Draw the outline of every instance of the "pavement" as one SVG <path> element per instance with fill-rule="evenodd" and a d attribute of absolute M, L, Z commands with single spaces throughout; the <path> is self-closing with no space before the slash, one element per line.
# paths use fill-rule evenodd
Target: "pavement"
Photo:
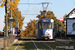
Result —
<path fill-rule="evenodd" d="M 70 41 L 75 42 L 75 38 L 74 40 L 62 39 L 54 39 L 57 41 Z"/>
<path fill-rule="evenodd" d="M 0 41 L 3 40 L 4 37 L 0 37 Z"/>
<path fill-rule="evenodd" d="M 3 48 L 3 38 L 5 37 L 0 37 L 0 48 Z"/>
<path fill-rule="evenodd" d="M 75 43 L 75 40 L 71 40 L 63 39 L 56 39 L 54 40 L 62 42 L 66 44 L 72 43 Z"/>
<path fill-rule="evenodd" d="M 4 37 L 0 37 L 0 49 L 3 48 L 4 48 L 3 45 L 4 40 L 3 42 Z M 19 37 L 17 37 L 15 38 L 13 43 L 16 43 L 14 42 L 18 41 Z"/>
<path fill-rule="evenodd" d="M 57 41 L 71 41 L 73 40 L 61 39 L 54 39 Z"/>

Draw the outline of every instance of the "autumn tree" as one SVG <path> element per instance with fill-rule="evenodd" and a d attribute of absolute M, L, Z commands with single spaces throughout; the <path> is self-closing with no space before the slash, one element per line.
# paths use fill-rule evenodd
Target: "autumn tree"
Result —
<path fill-rule="evenodd" d="M 11 5 L 13 10 L 13 6 L 14 7 L 18 6 L 18 2 L 19 4 L 20 0 L 7 0 L 8 5 L 7 3 L 7 5 L 9 8 Z M 5 5 L 6 0 L 0 0 L 0 7 L 4 7 Z M 10 2 L 11 1 L 13 2 Z M 16 5 L 17 6 L 15 6 L 15 5 Z"/>
<path fill-rule="evenodd" d="M 22 29 L 24 18 L 21 14 L 21 11 L 18 10 L 18 13 L 17 12 L 16 9 L 17 11 L 18 2 L 19 4 L 20 0 L 7 0 L 7 4 L 8 12 L 8 19 L 10 19 L 11 13 L 10 11 L 12 10 L 12 16 L 15 20 L 15 22 L 13 22 L 13 27 L 16 27 L 16 20 L 17 14 L 18 14 L 18 21 L 19 25 L 19 29 Z M 0 7 L 6 6 L 5 5 L 6 0 L 2 0 L 1 3 Z M 8 23 L 9 26 L 8 27 L 10 28 L 10 23 Z M 5 26 L 4 29 L 6 28 Z"/>
<path fill-rule="evenodd" d="M 63 17 L 65 21 L 66 19 L 67 14 L 66 13 Z M 66 28 L 64 28 L 64 29 L 66 33 Z M 65 24 L 65 23 L 66 22 L 62 23 Z"/>
<path fill-rule="evenodd" d="M 65 18 L 66 18 L 67 14 L 66 14 L 62 17 Z"/>
<path fill-rule="evenodd" d="M 25 17 L 24 17 L 21 15 L 21 11 L 18 10 L 18 23 L 19 23 L 19 29 L 22 29 L 23 23 Z M 12 17 L 15 19 L 15 22 L 13 22 L 13 27 L 16 27 L 16 17 L 17 17 L 17 11 L 16 10 L 17 10 L 17 8 L 13 10 L 12 10 Z M 10 18 L 11 15 L 10 12 L 8 14 L 10 15 L 7 17 Z M 9 27 L 10 27 L 10 23 L 9 23 Z M 10 11 L 10 10 L 9 10 Z"/>
<path fill-rule="evenodd" d="M 35 37 L 35 28 L 36 20 L 32 20 L 27 24 L 26 31 L 25 29 L 22 33 L 21 31 L 21 38 L 30 37 Z"/>

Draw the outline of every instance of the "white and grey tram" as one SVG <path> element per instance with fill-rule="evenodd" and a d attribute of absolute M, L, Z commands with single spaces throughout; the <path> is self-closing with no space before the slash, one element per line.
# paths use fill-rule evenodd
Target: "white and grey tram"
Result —
<path fill-rule="evenodd" d="M 54 20 L 52 19 L 40 19 L 36 22 L 35 35 L 37 39 L 53 39 L 53 34 L 54 24 Z"/>

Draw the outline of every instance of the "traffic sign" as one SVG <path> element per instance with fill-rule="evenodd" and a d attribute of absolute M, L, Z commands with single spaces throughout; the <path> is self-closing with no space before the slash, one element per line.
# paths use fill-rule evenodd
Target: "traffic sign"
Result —
<path fill-rule="evenodd" d="M 60 21 L 61 22 L 63 22 L 63 18 L 61 16 Z"/>

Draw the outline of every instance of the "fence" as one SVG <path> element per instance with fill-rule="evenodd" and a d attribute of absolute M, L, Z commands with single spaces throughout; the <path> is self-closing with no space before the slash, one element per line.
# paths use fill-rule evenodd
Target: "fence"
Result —
<path fill-rule="evenodd" d="M 0 42 L 0 50 L 6 50 L 14 41 L 15 36 L 11 35 L 13 36 L 4 37 Z"/>

